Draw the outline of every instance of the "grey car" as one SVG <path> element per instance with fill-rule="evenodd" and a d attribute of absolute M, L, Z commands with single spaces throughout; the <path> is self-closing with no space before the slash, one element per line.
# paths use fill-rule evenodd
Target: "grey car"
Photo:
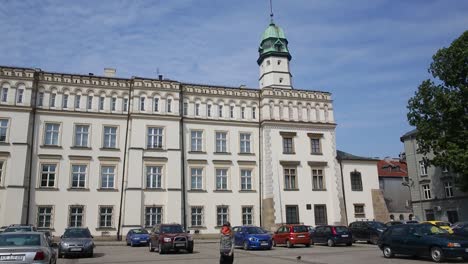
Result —
<path fill-rule="evenodd" d="M 90 233 L 89 229 L 85 227 L 75 227 L 71 228 L 67 228 L 61 238 L 59 246 L 58 245 L 59 250 L 58 254 L 59 258 L 69 256 L 78 256 L 93 257 L 94 248 L 95 246 L 93 241 L 93 237 Z"/>
<path fill-rule="evenodd" d="M 0 233 L 0 263 L 26 263 L 51 264 L 49 263 L 55 264 L 57 261 L 57 254 L 55 248 L 56 244 L 49 244 L 49 243 L 43 233 L 37 232 L 9 232 L 9 233 Z"/>

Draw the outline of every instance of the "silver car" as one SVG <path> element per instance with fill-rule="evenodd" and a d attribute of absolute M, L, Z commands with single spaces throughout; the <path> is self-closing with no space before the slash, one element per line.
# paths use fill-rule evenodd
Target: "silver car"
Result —
<path fill-rule="evenodd" d="M 59 245 L 59 250 L 58 254 L 59 258 L 63 257 L 72 256 L 78 256 L 93 257 L 94 247 L 93 237 L 90 233 L 89 229 L 85 227 L 72 227 L 70 228 L 66 228 L 64 233 L 61 237 Z"/>
<path fill-rule="evenodd" d="M 0 263 L 30 263 L 47 264 L 51 263 L 55 264 L 57 260 L 57 254 L 55 249 L 52 247 L 57 245 L 55 244 L 49 244 L 43 233 L 37 232 L 13 232 L 9 233 L 0 233 Z"/>

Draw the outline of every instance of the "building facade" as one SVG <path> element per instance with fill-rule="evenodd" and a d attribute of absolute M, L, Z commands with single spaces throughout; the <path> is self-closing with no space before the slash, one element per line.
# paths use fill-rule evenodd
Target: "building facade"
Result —
<path fill-rule="evenodd" d="M 443 168 L 432 166 L 428 166 L 424 161 L 424 156 L 418 152 L 418 146 L 416 138 L 417 131 L 413 130 L 402 136 L 401 140 L 404 144 L 405 154 L 405 158 L 408 168 L 409 184 L 411 191 L 412 206 L 415 217 L 419 220 L 442 220 L 454 223 L 460 221 L 468 221 L 468 194 L 461 191 L 455 185 L 457 175 L 448 168 Z M 431 154 L 426 157 L 431 158 Z"/>

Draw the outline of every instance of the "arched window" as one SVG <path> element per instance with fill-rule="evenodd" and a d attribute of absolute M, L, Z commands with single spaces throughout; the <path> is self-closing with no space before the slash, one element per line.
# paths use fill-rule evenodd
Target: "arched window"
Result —
<path fill-rule="evenodd" d="M 404 215 L 402 214 L 399 215 L 399 220 L 404 220 Z"/>
<path fill-rule="evenodd" d="M 269 109 L 269 111 L 270 119 L 274 120 L 272 119 L 276 118 L 274 116 L 274 107 L 275 107 L 273 102 L 270 102 Z"/>
<path fill-rule="evenodd" d="M 409 215 L 408 219 L 411 220 L 413 220 L 414 216 L 413 214 L 409 214 Z"/>
<path fill-rule="evenodd" d="M 282 120 L 283 118 L 284 111 L 283 102 L 280 102 L 279 113 L 279 119 Z"/>
<path fill-rule="evenodd" d="M 316 120 L 318 123 L 320 120 L 320 109 L 318 103 L 315 108 Z"/>
<path fill-rule="evenodd" d="M 288 108 L 288 116 L 289 120 L 293 120 L 293 113 L 294 115 L 293 111 L 293 107 L 292 103 L 289 103 Z"/>
<path fill-rule="evenodd" d="M 2 84 L 1 98 L 1 102 L 7 102 L 8 100 L 8 96 L 10 85 L 8 83 L 4 83 L 5 84 Z"/>
<path fill-rule="evenodd" d="M 392 221 L 396 219 L 393 218 L 395 218 L 393 214 L 392 215 L 391 213 L 390 218 Z"/>
<path fill-rule="evenodd" d="M 352 191 L 363 191 L 362 180 L 361 174 L 359 171 L 355 170 L 354 171 L 350 173 L 351 179 L 351 185 Z"/>

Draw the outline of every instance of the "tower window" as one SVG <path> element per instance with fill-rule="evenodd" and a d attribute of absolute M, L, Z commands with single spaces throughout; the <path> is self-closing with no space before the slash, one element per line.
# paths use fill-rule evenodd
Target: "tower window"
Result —
<path fill-rule="evenodd" d="M 268 67 L 270 64 L 270 60 L 267 60 L 266 63 Z"/>
<path fill-rule="evenodd" d="M 278 60 L 277 63 L 277 65 L 280 65 L 281 64 L 281 60 Z"/>
<path fill-rule="evenodd" d="M 279 83 L 282 83 L 283 82 L 283 78 L 279 78 Z"/>

